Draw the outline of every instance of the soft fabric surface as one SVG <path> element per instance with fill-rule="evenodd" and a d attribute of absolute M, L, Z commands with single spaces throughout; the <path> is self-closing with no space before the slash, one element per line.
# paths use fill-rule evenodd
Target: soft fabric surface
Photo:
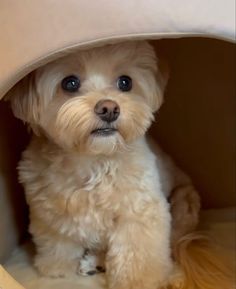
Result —
<path fill-rule="evenodd" d="M 120 1 L 109 1 L 105 0 L 89 1 L 82 0 L 32 1 L 0 0 L 0 21 L 1 25 L 0 36 L 0 99 L 12 85 L 34 68 L 56 57 L 61 53 L 69 49 L 88 45 L 114 41 L 118 39 L 137 38 L 141 39 L 146 38 L 180 37 L 192 35 L 209 36 L 234 41 L 235 36 L 235 0 L 224 1 L 220 0 L 208 1 L 196 0 L 192 1 L 186 0 L 177 1 L 167 0 L 128 0 L 125 5 L 121 5 Z"/>
<path fill-rule="evenodd" d="M 69 279 L 51 279 L 39 277 L 32 266 L 32 260 L 30 256 L 32 255 L 32 246 L 29 244 L 17 249 L 13 253 L 11 258 L 5 265 L 5 267 L 10 274 L 27 289 L 105 289 L 105 282 L 103 276 L 99 275 L 92 277 L 76 277 Z M 202 215 L 201 229 L 207 230 L 210 234 L 218 243 L 224 247 L 234 261 L 236 256 L 235 245 L 236 238 L 235 233 L 236 228 L 235 215 L 235 208 L 228 208 L 230 209 L 215 210 L 211 210 L 203 212 Z"/>

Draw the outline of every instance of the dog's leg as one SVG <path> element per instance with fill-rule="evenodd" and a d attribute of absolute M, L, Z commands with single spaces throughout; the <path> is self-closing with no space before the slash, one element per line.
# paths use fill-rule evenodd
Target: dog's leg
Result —
<path fill-rule="evenodd" d="M 171 206 L 172 224 L 172 245 L 183 236 L 187 233 L 193 232 L 198 223 L 199 218 L 200 204 L 200 198 L 199 194 L 192 184 L 191 178 L 176 165 L 169 155 L 164 152 L 153 140 L 149 139 L 149 143 L 152 150 L 156 155 L 158 160 L 159 171 L 163 190 L 169 198 Z"/>
<path fill-rule="evenodd" d="M 170 257 L 170 246 L 169 242 L 170 238 L 170 219 L 168 207 L 165 203 L 160 201 L 159 203 L 151 207 L 146 207 L 142 215 L 122 217 L 117 223 L 117 225 L 114 231 L 111 235 L 106 262 L 106 269 L 109 287 L 109 289 L 156 289 L 163 285 L 168 278 L 168 276 L 172 269 L 172 261 Z"/>
<path fill-rule="evenodd" d="M 172 222 L 172 235 L 171 239 L 173 245 L 183 236 L 194 231 L 198 224 L 199 220 L 200 202 L 200 198 L 198 193 L 195 189 L 190 183 L 186 185 L 180 185 L 173 190 L 170 199 L 171 208 Z"/>
<path fill-rule="evenodd" d="M 81 258 L 79 262 L 79 266 L 77 272 L 80 275 L 85 276 L 89 276 L 94 275 L 98 273 L 104 273 L 105 271 L 105 267 L 104 260 L 105 256 L 104 253 L 100 252 L 96 252 L 86 249 L 84 254 L 82 258 Z"/>
<path fill-rule="evenodd" d="M 47 242 L 44 238 L 44 243 L 40 242 L 40 244 L 37 248 L 37 254 L 35 260 L 35 265 L 38 270 L 42 275 L 52 277 L 65 277 L 76 274 L 77 268 L 78 268 L 79 260 L 84 254 L 84 249 L 78 245 L 67 240 L 59 240 L 54 238 L 48 238 Z"/>

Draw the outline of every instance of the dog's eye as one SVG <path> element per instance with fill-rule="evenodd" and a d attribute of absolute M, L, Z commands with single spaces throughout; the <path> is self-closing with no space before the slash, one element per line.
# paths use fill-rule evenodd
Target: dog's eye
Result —
<path fill-rule="evenodd" d="M 120 89 L 122 91 L 126 92 L 131 90 L 132 88 L 132 80 L 129 76 L 123 75 L 124 76 L 120 76 L 117 81 L 117 85 L 118 89 Z"/>
<path fill-rule="evenodd" d="M 78 91 L 80 87 L 80 81 L 78 77 L 76 76 L 71 75 L 66 77 L 62 80 L 61 85 L 62 89 L 67 92 L 73 93 Z"/>

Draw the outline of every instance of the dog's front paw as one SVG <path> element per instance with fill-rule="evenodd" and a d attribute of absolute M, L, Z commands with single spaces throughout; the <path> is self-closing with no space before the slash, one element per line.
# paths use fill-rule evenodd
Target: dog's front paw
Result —
<path fill-rule="evenodd" d="M 84 255 L 83 258 L 80 259 L 79 264 L 77 271 L 78 274 L 84 276 L 91 276 L 100 273 L 104 273 L 105 271 L 105 266 L 102 264 L 101 257 L 86 250 Z"/>
<path fill-rule="evenodd" d="M 41 275 L 54 278 L 63 278 L 71 276 L 76 274 L 76 269 L 78 265 L 78 260 L 73 260 L 70 262 L 62 260 L 55 260 L 52 258 L 48 258 L 47 260 L 44 258 L 37 258 L 35 261 L 35 265 Z"/>

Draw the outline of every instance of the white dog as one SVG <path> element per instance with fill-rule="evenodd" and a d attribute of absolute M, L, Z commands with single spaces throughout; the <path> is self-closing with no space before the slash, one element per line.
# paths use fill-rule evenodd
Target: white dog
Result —
<path fill-rule="evenodd" d="M 166 285 L 173 269 L 174 261 L 171 254 L 171 211 L 173 216 L 172 244 L 176 243 L 180 237 L 194 228 L 198 222 L 199 198 L 188 177 L 175 166 L 168 156 L 147 142 L 145 135 L 154 118 L 153 114 L 159 109 L 163 99 L 163 93 L 167 78 L 158 68 L 158 63 L 153 49 L 147 42 L 129 42 L 76 52 L 40 68 L 29 75 L 11 91 L 9 98 L 15 115 L 30 125 L 34 135 L 19 165 L 20 181 L 24 186 L 30 210 L 30 228 L 37 250 L 35 265 L 42 274 L 55 277 L 78 273 L 90 275 L 102 270 L 105 265 L 109 289 L 156 289 Z M 172 193 L 171 210 L 167 199 Z"/>

